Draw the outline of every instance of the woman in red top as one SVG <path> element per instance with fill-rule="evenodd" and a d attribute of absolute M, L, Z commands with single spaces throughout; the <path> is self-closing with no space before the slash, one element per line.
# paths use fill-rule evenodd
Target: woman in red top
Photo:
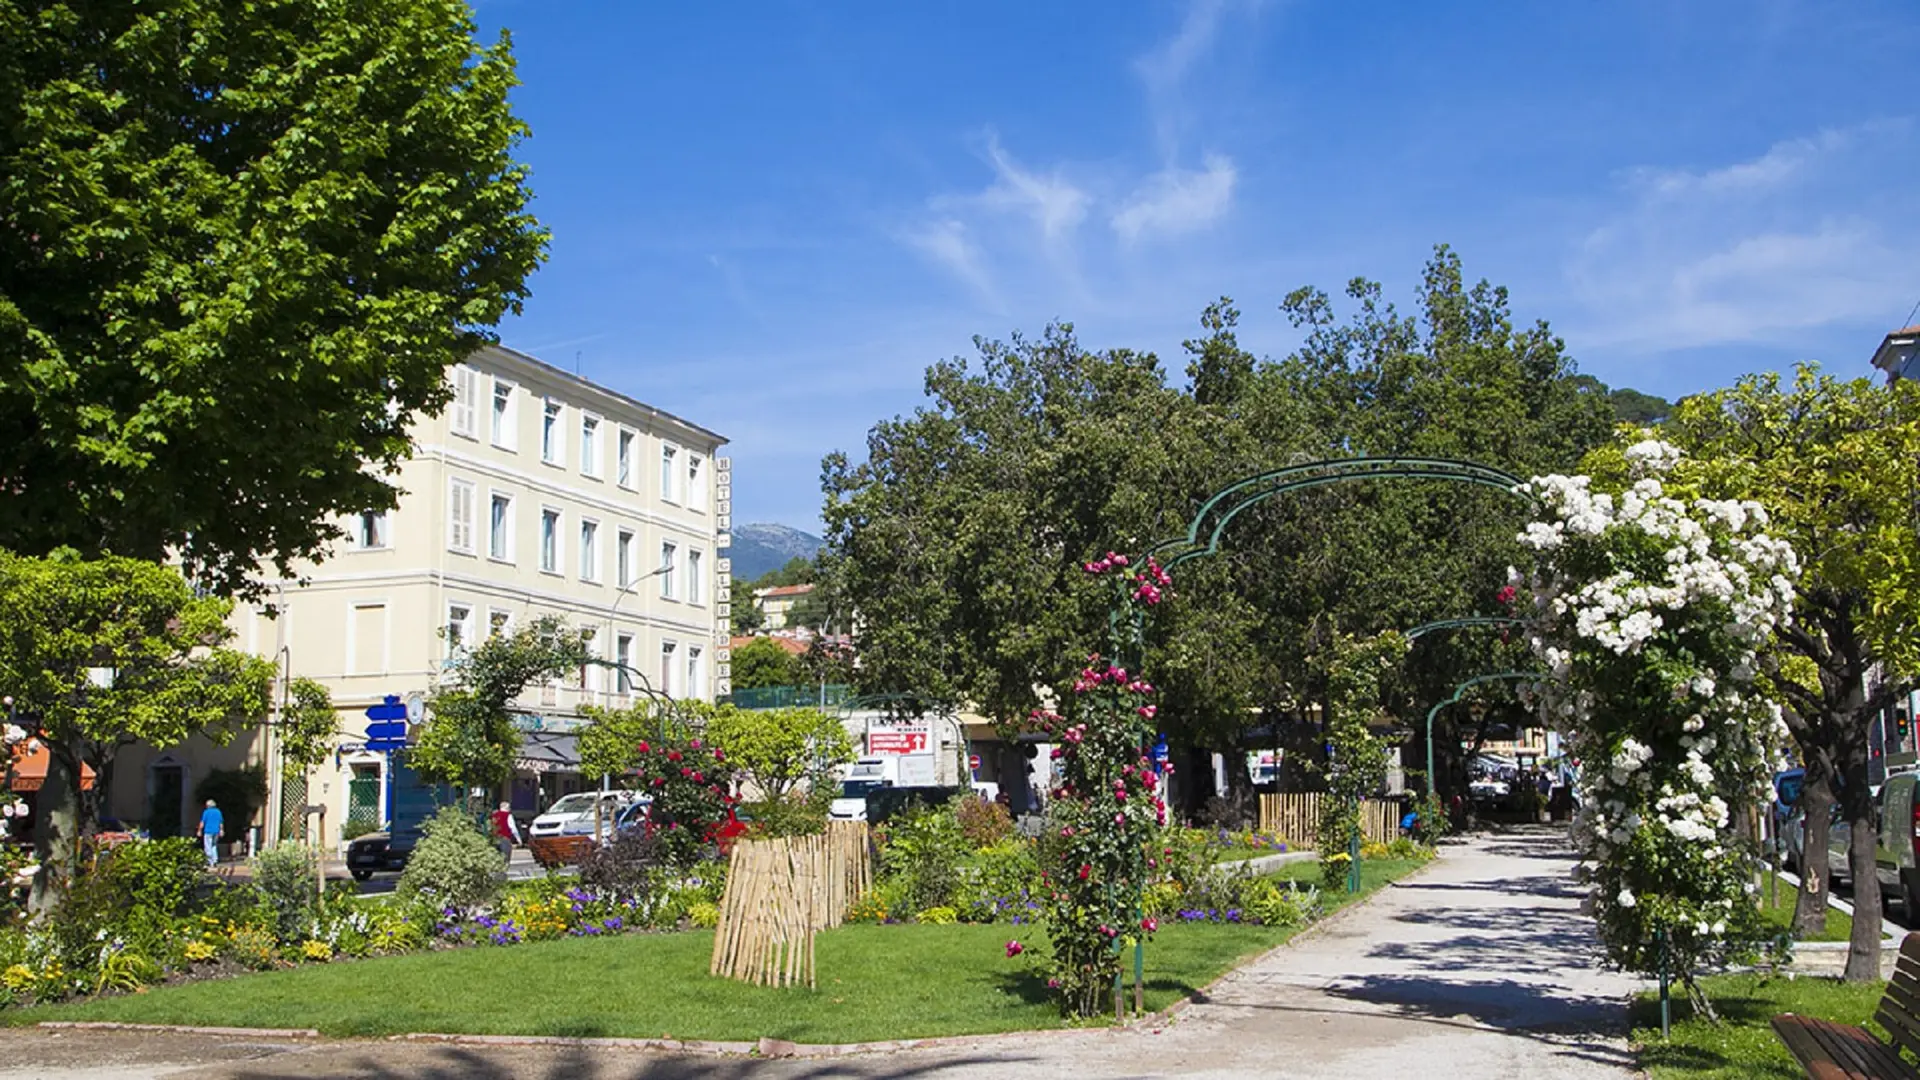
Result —
<path fill-rule="evenodd" d="M 510 863 L 514 846 L 520 842 L 517 823 L 510 810 L 510 803 L 503 801 L 491 816 L 491 821 L 495 839 L 504 860 Z"/>

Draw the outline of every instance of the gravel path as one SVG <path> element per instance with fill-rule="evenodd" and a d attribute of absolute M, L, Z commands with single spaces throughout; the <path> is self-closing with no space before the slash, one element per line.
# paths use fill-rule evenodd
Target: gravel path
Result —
<path fill-rule="evenodd" d="M 1212 994 L 1162 1029 L 1004 1036 L 957 1048 L 838 1059 L 794 1060 L 715 1059 L 566 1047 L 470 1047 L 340 1041 L 305 1043 L 120 1033 L 11 1031 L 0 1034 L 0 1080 L 172 1076 L 197 1080 L 342 1076 L 411 1080 L 580 1077 L 628 1080 L 777 1080 L 902 1077 L 1062 1080 L 1067 1077 L 1322 1078 L 1396 1080 L 1428 1074 L 1475 1078 L 1615 1078 L 1635 1075 L 1625 1040 L 1625 1001 L 1635 982 L 1598 969 L 1591 924 L 1580 915 L 1562 834 L 1541 830 L 1452 844 L 1437 864 L 1221 981 Z"/>

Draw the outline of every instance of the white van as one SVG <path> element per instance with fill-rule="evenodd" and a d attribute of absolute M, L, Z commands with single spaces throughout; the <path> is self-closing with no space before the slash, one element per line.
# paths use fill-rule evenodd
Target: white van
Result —
<path fill-rule="evenodd" d="M 876 788 L 900 786 L 900 755 L 877 755 L 859 758 L 842 779 L 839 792 L 829 807 L 829 820 L 850 821 L 866 821 L 866 794 Z"/>

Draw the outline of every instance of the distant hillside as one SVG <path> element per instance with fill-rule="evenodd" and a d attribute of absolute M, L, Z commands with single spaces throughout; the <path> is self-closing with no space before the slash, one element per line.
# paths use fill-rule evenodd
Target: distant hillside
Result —
<path fill-rule="evenodd" d="M 731 573 L 735 580 L 752 580 L 770 571 L 781 568 L 794 558 L 811 558 L 823 545 L 822 539 L 800 530 L 774 523 L 751 523 L 734 525 L 731 533 L 732 545 L 726 552 L 731 561 Z"/>

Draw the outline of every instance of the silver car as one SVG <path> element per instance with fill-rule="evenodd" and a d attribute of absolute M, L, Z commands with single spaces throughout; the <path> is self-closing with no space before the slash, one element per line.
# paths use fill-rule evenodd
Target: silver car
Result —
<path fill-rule="evenodd" d="M 1920 917 L 1920 859 L 1916 859 L 1916 849 L 1920 847 L 1920 807 L 1916 807 L 1916 787 L 1920 787 L 1920 772 L 1907 771 L 1890 774 L 1875 796 L 1877 816 L 1876 876 L 1884 894 L 1898 897 L 1910 919 Z M 1826 864 L 1830 880 L 1845 883 L 1851 878 L 1850 855 L 1850 832 L 1836 799 L 1830 828 Z M 1785 831 L 1790 864 L 1803 872 L 1806 865 L 1804 805 L 1792 816 Z"/>

